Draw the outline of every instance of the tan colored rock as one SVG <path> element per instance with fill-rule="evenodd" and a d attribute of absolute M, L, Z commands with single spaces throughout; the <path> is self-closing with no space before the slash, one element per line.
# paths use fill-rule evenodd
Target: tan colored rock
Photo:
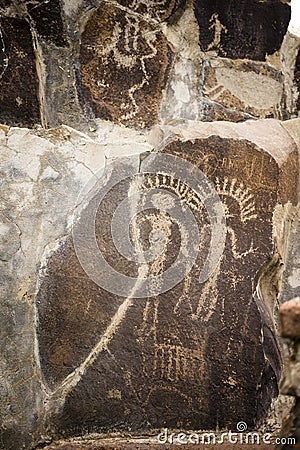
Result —
<path fill-rule="evenodd" d="M 248 114 L 249 116 L 262 118 L 271 117 L 277 117 L 281 102 L 283 91 L 283 81 L 280 72 L 265 64 L 245 61 L 234 61 L 218 58 L 213 58 L 209 60 L 204 69 L 204 82 L 203 91 L 205 98 L 215 102 L 232 112 L 243 114 Z"/>
<path fill-rule="evenodd" d="M 291 355 L 289 359 L 284 378 L 282 382 L 281 391 L 283 394 L 300 398 L 300 345 L 298 340 L 293 347 Z"/>
<path fill-rule="evenodd" d="M 285 338 L 296 339 L 300 338 L 300 298 L 298 298 L 285 302 L 280 308 L 281 330 L 281 335 Z"/>

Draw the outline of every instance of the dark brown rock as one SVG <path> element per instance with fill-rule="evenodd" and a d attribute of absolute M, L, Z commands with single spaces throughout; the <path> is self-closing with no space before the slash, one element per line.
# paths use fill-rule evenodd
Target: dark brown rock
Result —
<path fill-rule="evenodd" d="M 84 97 L 87 103 L 84 107 L 87 111 L 89 106 L 97 117 L 129 126 L 133 126 L 141 128 L 149 127 L 157 122 L 161 99 L 172 57 L 172 53 L 169 45 L 163 34 L 151 24 L 118 8 L 108 5 L 103 5 L 93 12 L 86 24 L 81 40 L 80 57 L 81 68 L 80 72 L 81 82 Z"/>
<path fill-rule="evenodd" d="M 91 349 L 97 344 L 99 337 L 104 333 L 108 323 L 117 311 L 123 300 L 109 293 L 95 284 L 86 274 L 78 261 L 71 238 L 68 238 L 50 260 L 47 269 L 47 273 L 37 297 L 37 303 L 39 310 L 39 340 L 41 359 L 45 372 L 45 377 L 48 384 L 52 386 L 61 381 L 79 365 L 84 360 Z M 99 226 L 98 231 L 101 248 L 110 264 L 127 265 L 127 271 L 132 274 L 135 269 L 125 259 L 119 258 L 116 249 L 107 246 L 107 242 L 111 242 L 111 234 L 110 225 L 115 206 L 123 199 L 129 188 L 125 182 L 125 186 L 118 186 L 118 190 L 114 189 L 101 206 L 99 217 L 107 214 L 107 220 Z M 49 311 L 54 311 L 54 315 L 49 315 Z"/>
<path fill-rule="evenodd" d="M 3 8 L 5 8 L 9 6 L 11 6 L 12 2 L 12 0 L 1 0 L 0 2 L 0 6 Z"/>
<path fill-rule="evenodd" d="M 59 46 L 66 44 L 64 24 L 63 23 L 62 12 L 60 0 L 41 0 L 37 2 L 29 0 L 2 0 L 0 3 L 0 7 L 3 8 L 2 13 L 8 17 L 23 18 L 27 21 L 40 37 Z"/>
<path fill-rule="evenodd" d="M 37 31 L 40 37 L 58 46 L 65 46 L 67 43 L 61 9 L 60 0 L 54 0 L 48 1 L 43 0 L 38 2 L 27 2 L 27 9 L 32 25 Z"/>
<path fill-rule="evenodd" d="M 272 1 L 261 2 L 257 0 L 230 0 L 225 2 L 221 0 L 195 0 L 194 2 L 196 15 L 200 29 L 200 44 L 203 51 L 213 50 L 220 56 L 235 59 L 248 59 L 264 61 L 267 54 L 270 55 L 279 50 L 288 26 L 290 18 L 290 7 L 278 0 Z"/>
<path fill-rule="evenodd" d="M 0 28 L 1 32 L 0 37 L 0 122 L 11 125 L 31 126 L 40 122 L 40 118 L 38 92 L 38 79 L 36 69 L 35 55 L 33 49 L 31 32 L 28 23 L 23 19 L 0 17 Z"/>
<path fill-rule="evenodd" d="M 272 401 L 278 393 L 278 383 L 281 373 L 281 361 L 272 314 L 273 309 L 267 301 L 256 293 L 257 280 L 263 276 L 262 268 L 273 258 L 272 216 L 277 202 L 295 201 L 296 192 L 297 152 L 287 133 L 275 122 L 232 124 L 232 137 L 201 136 L 201 130 L 207 130 L 207 124 L 188 131 L 187 138 L 168 138 L 162 153 L 183 158 L 200 168 L 213 184 L 225 208 L 227 223 L 227 239 L 219 266 L 210 278 L 201 284 L 199 278 L 209 251 L 212 232 L 208 213 L 197 195 L 187 188 L 180 178 L 178 187 L 170 175 L 144 175 L 144 189 L 156 186 L 168 192 L 176 192 L 184 203 L 192 209 L 201 232 L 200 251 L 190 274 L 170 290 L 144 298 L 133 298 L 124 291 L 123 298 L 96 285 L 87 277 L 77 260 L 70 236 L 51 257 L 38 296 L 39 325 L 38 334 L 44 377 L 52 391 L 48 404 L 48 425 L 55 425 L 57 434 L 71 436 L 98 431 L 143 430 L 162 427 L 188 429 L 236 428 L 237 417 L 253 429 L 265 415 Z M 115 209 L 136 184 L 133 179 L 118 184 L 107 194 L 96 215 L 96 235 L 99 248 L 107 261 L 119 273 L 136 278 L 139 269 L 137 264 L 119 255 L 112 241 L 111 224 Z M 132 230 L 132 239 L 146 251 L 149 247 L 150 231 L 158 225 L 164 229 L 169 237 L 162 257 L 147 266 L 151 274 L 158 274 L 172 266 L 180 247 L 181 237 L 180 230 L 167 216 L 154 209 L 140 213 Z M 218 128 L 218 134 L 225 135 L 229 125 Z M 184 129 L 179 131 L 170 127 L 170 132 L 184 136 Z M 88 211 L 95 200 L 91 200 L 83 211 Z M 264 133 L 273 135 L 269 145 Z M 114 180 L 114 170 L 105 181 Z M 147 158 L 141 163 L 146 168 Z M 116 171 L 120 163 L 114 165 Z"/>
<path fill-rule="evenodd" d="M 48 269 L 48 274 L 41 287 L 37 301 L 39 308 L 39 342 L 41 353 L 41 361 L 45 371 L 46 380 L 49 385 L 55 385 L 75 369 L 79 363 L 83 361 L 90 349 L 96 345 L 99 336 L 103 333 L 112 313 L 116 312 L 122 300 L 116 302 L 115 298 L 102 290 L 86 276 L 77 259 L 71 241 L 67 240 L 61 247 L 59 251 L 51 260 Z M 55 311 L 54 315 L 49 315 L 49 311 Z M 48 331 L 46 333 L 42 332 L 43 329 Z M 84 289 L 85 295 L 81 296 Z M 66 273 L 65 268 L 68 268 Z"/>
<path fill-rule="evenodd" d="M 300 298 L 295 299 L 285 302 L 280 308 L 281 332 L 282 337 L 293 339 L 300 339 Z"/>

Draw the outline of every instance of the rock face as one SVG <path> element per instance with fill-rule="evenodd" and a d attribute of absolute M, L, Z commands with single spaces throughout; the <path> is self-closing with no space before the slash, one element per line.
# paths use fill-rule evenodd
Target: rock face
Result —
<path fill-rule="evenodd" d="M 82 36 L 80 52 L 81 73 L 81 81 L 85 96 L 92 109 L 97 117 L 126 125 L 144 128 L 152 126 L 157 120 L 163 90 L 172 58 L 172 53 L 167 41 L 163 34 L 151 24 L 116 7 L 105 5 L 99 7 L 91 16 L 87 22 Z"/>
<path fill-rule="evenodd" d="M 300 298 L 296 298 L 298 299 L 291 300 L 283 304 L 280 310 L 281 324 L 281 333 L 283 337 L 297 340 L 300 336 Z"/>
<path fill-rule="evenodd" d="M 295 397 L 295 404 L 288 418 L 285 422 L 282 432 L 283 441 L 284 445 L 280 445 L 276 446 L 276 449 L 287 450 L 294 449 L 299 450 L 300 446 L 300 374 L 300 298 L 295 298 L 284 303 L 283 304 L 280 309 L 281 333 L 288 343 L 290 348 L 290 354 L 281 388 L 283 393 Z"/>
<path fill-rule="evenodd" d="M 253 60 L 264 61 L 267 55 L 271 55 L 279 50 L 284 36 L 287 30 L 290 18 L 290 11 L 289 6 L 278 0 L 274 1 L 259 2 L 258 0 L 231 0 L 225 3 L 219 0 L 195 0 L 195 10 L 201 31 L 200 36 L 200 44 L 203 51 L 215 50 L 219 56 L 234 59 L 249 59 Z"/>
<path fill-rule="evenodd" d="M 1 205 L 0 226 L 1 306 L 0 325 L 1 341 L 6 343 L 1 353 L 1 365 L 0 388 L 1 392 L 0 413 L 1 428 L 0 433 L 1 448 L 8 449 L 32 448 L 40 440 L 44 441 L 47 434 L 43 423 L 44 413 L 43 409 L 47 394 L 40 368 L 36 337 L 36 312 L 35 301 L 37 289 L 39 267 L 44 267 L 43 258 L 60 237 L 67 235 L 67 224 L 71 219 L 76 201 L 81 188 L 90 178 L 94 170 L 99 170 L 105 165 L 105 156 L 113 156 L 116 150 L 129 154 L 133 152 L 140 153 L 150 149 L 144 137 L 133 131 L 118 128 L 114 131 L 113 125 L 102 123 L 101 134 L 109 136 L 101 138 L 102 145 L 78 132 L 66 127 L 50 130 L 35 130 L 1 127 L 0 132 L 1 178 Z M 129 149 L 126 143 L 129 138 L 131 145 Z"/>
<path fill-rule="evenodd" d="M 223 60 L 222 64 L 213 57 L 205 66 L 203 71 L 204 93 L 205 97 L 215 102 L 230 111 L 241 111 L 249 117 L 276 117 L 282 100 L 283 90 L 283 79 L 281 73 L 267 65 L 244 62 L 234 62 L 227 60 Z M 242 115 L 241 115 L 238 121 L 244 120 Z"/>
<path fill-rule="evenodd" d="M 38 35 L 43 39 L 48 41 L 58 46 L 64 46 L 67 44 L 65 36 L 65 32 L 62 17 L 62 12 L 59 0 L 53 0 L 50 2 L 41 2 L 38 5 L 28 2 L 27 9 L 31 19 L 32 23 L 37 31 Z"/>
<path fill-rule="evenodd" d="M 296 64 L 295 77 L 295 81 L 297 86 L 298 94 L 297 106 L 297 110 L 300 110 L 300 50 L 298 53 Z"/>
<path fill-rule="evenodd" d="M 199 38 L 201 50 L 205 52 L 202 81 L 201 85 L 204 98 L 209 100 L 209 109 L 205 108 L 204 120 L 223 120 L 240 121 L 245 120 L 245 114 L 255 117 L 263 118 L 267 117 L 284 118 L 291 118 L 296 112 L 294 94 L 295 84 L 292 79 L 295 66 L 291 45 L 284 44 L 290 18 L 290 8 L 286 3 L 278 0 L 261 2 L 256 0 L 246 1 L 233 0 L 225 3 L 219 0 L 213 1 L 195 0 L 195 13 L 199 26 Z M 239 118 L 232 112 L 240 113 Z"/>
<path fill-rule="evenodd" d="M 198 279 L 208 257 L 213 234 L 211 218 L 206 204 L 187 183 L 182 172 L 179 180 L 172 173 L 147 174 L 147 157 L 142 159 L 141 171 L 145 168 L 141 190 L 156 189 L 176 193 L 185 206 L 193 210 L 200 232 L 199 252 L 193 269 L 173 289 L 137 298 L 134 289 L 131 294 L 117 295 L 114 286 L 110 292 L 104 291 L 102 282 L 94 283 L 84 272 L 76 256 L 71 236 L 67 238 L 51 256 L 37 298 L 39 321 L 38 333 L 42 366 L 45 379 L 53 394 L 48 407 L 56 412 L 51 418 L 59 435 L 73 435 L 86 431 L 142 430 L 161 427 L 203 429 L 222 427 L 235 428 L 237 416 L 253 428 L 265 414 L 272 400 L 277 394 L 281 368 L 281 360 L 274 329 L 272 300 L 256 293 L 255 285 L 263 286 L 270 267 L 276 265 L 272 235 L 272 217 L 277 202 L 295 201 L 297 180 L 297 154 L 293 142 L 278 122 L 251 122 L 244 125 L 219 126 L 191 125 L 188 129 L 168 128 L 163 130 L 167 143 L 153 159 L 166 155 L 181 158 L 196 166 L 213 184 L 225 211 L 226 221 L 226 238 L 224 250 L 211 276 L 201 284 Z M 140 212 L 133 226 L 131 240 L 144 251 L 148 249 L 151 231 L 161 229 L 167 237 L 166 246 L 160 258 L 143 266 L 150 279 L 173 267 L 183 236 L 168 214 L 153 203 L 152 208 Z M 135 178 L 118 184 L 106 194 L 96 214 L 96 237 L 100 251 L 117 272 L 135 278 L 141 268 L 119 255 L 112 240 L 111 225 L 115 209 L 136 185 Z M 104 181 L 109 184 L 123 164 L 116 162 Z M 270 146 L 265 138 L 269 133 L 273 137 Z M 91 208 L 92 198 L 83 211 Z"/>
<path fill-rule="evenodd" d="M 36 69 L 35 56 L 33 48 L 30 28 L 26 21 L 18 18 L 10 18 L 0 17 L 0 30 L 1 28 L 0 40 L 0 122 L 15 125 L 32 126 L 40 121 L 38 90 L 38 79 Z"/>
<path fill-rule="evenodd" d="M 160 22 L 168 19 L 175 13 L 182 8 L 183 8 L 186 3 L 186 0 L 165 0 L 158 2 L 151 0 L 146 2 L 142 0 L 117 0 L 119 4 L 128 8 L 134 12 L 153 18 Z"/>
<path fill-rule="evenodd" d="M 297 196 L 299 134 L 299 39 L 288 26 L 291 4 L 286 0 L 158 0 L 0 0 L 0 124 L 0 267 L 0 447 L 4 450 L 32 449 L 63 436 L 83 435 L 87 432 L 136 431 L 145 434 L 161 427 L 184 429 L 235 429 L 239 420 L 255 431 L 263 419 L 275 430 L 281 423 L 268 407 L 278 408 L 278 382 L 282 371 L 281 350 L 277 343 L 278 304 L 300 295 L 299 270 L 299 206 Z M 287 393 L 298 392 L 299 346 L 295 346 Z"/>
<path fill-rule="evenodd" d="M 54 0 L 35 3 L 28 1 L 7 1 L 1 3 L 1 15 L 0 62 L 5 70 L 1 79 L 3 111 L 0 115 L 2 122 L 32 127 L 36 122 L 48 127 L 66 124 L 84 131 L 95 127 L 95 119 L 99 118 L 132 127 L 148 128 L 162 120 L 167 121 L 179 118 L 208 121 L 225 120 L 237 122 L 253 118 L 290 118 L 297 115 L 298 87 L 298 67 L 289 45 L 283 45 L 290 16 L 290 7 L 285 1 L 231 1 L 225 5 L 219 1 L 190 0 L 146 1 L 121 0 L 116 2 L 87 0 L 65 1 Z M 26 70 L 20 71 L 17 67 L 21 61 Z M 10 63 L 6 70 L 7 57 Z"/>
<path fill-rule="evenodd" d="M 35 444 L 60 435 L 82 434 L 87 431 L 135 429 L 144 430 L 162 426 L 195 427 L 236 426 L 236 417 L 242 417 L 251 428 L 266 414 L 270 401 L 277 395 L 281 365 L 273 322 L 273 302 L 277 295 L 270 293 L 269 284 L 275 285 L 280 260 L 275 251 L 272 235 L 272 214 L 277 204 L 295 200 L 298 165 L 294 142 L 279 122 L 267 120 L 241 124 L 219 123 L 211 124 L 189 123 L 185 126 L 157 128 L 149 138 L 160 152 L 144 155 L 153 147 L 146 143 L 144 134 L 103 122 L 93 139 L 67 127 L 46 131 L 3 128 L 0 132 L 2 188 L 1 243 L 1 340 L 7 343 L 1 364 L 1 441 L 6 449 L 30 448 Z M 172 218 L 173 198 L 156 196 L 151 208 L 140 211 L 130 228 L 131 241 L 141 250 L 149 251 L 163 230 L 167 240 L 161 258 L 143 264 L 128 260 L 125 249 L 122 256 L 112 240 L 111 224 L 116 207 L 140 186 L 146 192 L 151 188 L 162 189 L 164 194 L 176 194 L 184 209 L 184 218 L 190 209 L 194 214 L 200 237 L 199 248 L 192 271 L 186 275 L 185 268 L 189 253 L 182 253 L 181 278 L 168 290 L 161 290 L 160 274 L 174 267 L 183 241 L 185 249 L 193 230 L 181 228 Z M 137 280 L 130 293 L 126 292 L 126 278 L 111 285 L 111 289 L 86 274 L 86 265 L 78 260 L 70 230 L 79 191 L 104 164 L 105 156 L 113 158 L 104 178 L 100 178 L 103 189 L 113 183 L 103 200 L 96 215 L 97 244 L 106 260 L 118 273 L 131 278 L 150 276 L 150 286 L 156 293 L 145 297 L 136 295 L 141 281 Z M 189 170 L 177 171 L 177 182 L 173 164 L 164 175 L 160 158 L 176 155 L 201 170 L 212 184 L 224 207 L 227 225 L 224 251 L 215 262 L 215 270 L 208 279 L 198 282 L 209 255 L 212 236 L 222 245 L 222 241 L 213 232 L 214 215 L 202 197 L 210 187 L 204 184 L 202 196 L 196 193 L 197 186 L 190 186 Z M 156 173 L 149 171 L 150 155 L 157 162 Z M 134 212 L 139 201 L 133 196 L 133 206 L 124 210 Z M 117 230 L 126 231 L 125 220 L 117 223 Z M 101 280 L 109 281 L 109 272 L 104 271 Z M 145 171 L 140 182 L 133 174 Z M 132 155 L 125 159 L 115 159 L 117 155 Z M 85 202 L 83 211 L 89 211 L 90 202 Z"/>

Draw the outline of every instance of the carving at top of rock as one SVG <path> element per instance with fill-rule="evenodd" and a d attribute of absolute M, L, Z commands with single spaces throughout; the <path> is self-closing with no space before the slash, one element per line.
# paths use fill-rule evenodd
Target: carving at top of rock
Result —
<path fill-rule="evenodd" d="M 169 44 L 162 32 L 146 21 L 111 5 L 104 5 L 94 11 L 87 22 L 81 39 L 80 58 L 81 67 L 80 71 L 81 83 L 88 105 L 97 117 L 129 126 L 144 128 L 150 127 L 158 121 L 158 113 L 164 87 L 172 58 L 172 54 Z"/>
<path fill-rule="evenodd" d="M 183 7 L 186 2 L 186 0 L 131 0 L 117 0 L 117 2 L 123 6 L 127 7 L 133 11 L 138 13 L 142 15 L 148 16 L 161 22 L 162 21 L 166 20 L 180 8 Z"/>

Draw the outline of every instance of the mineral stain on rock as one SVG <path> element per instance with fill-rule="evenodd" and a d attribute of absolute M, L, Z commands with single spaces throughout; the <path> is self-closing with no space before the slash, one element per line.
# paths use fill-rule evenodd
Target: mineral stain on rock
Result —
<path fill-rule="evenodd" d="M 158 114 L 163 90 L 172 60 L 172 51 L 162 32 L 148 22 L 123 10 L 110 5 L 103 5 L 93 12 L 86 24 L 81 40 L 80 55 L 80 74 L 79 91 L 81 85 L 87 102 L 92 109 L 96 117 L 122 124 L 142 128 L 150 127 L 158 121 Z"/>

